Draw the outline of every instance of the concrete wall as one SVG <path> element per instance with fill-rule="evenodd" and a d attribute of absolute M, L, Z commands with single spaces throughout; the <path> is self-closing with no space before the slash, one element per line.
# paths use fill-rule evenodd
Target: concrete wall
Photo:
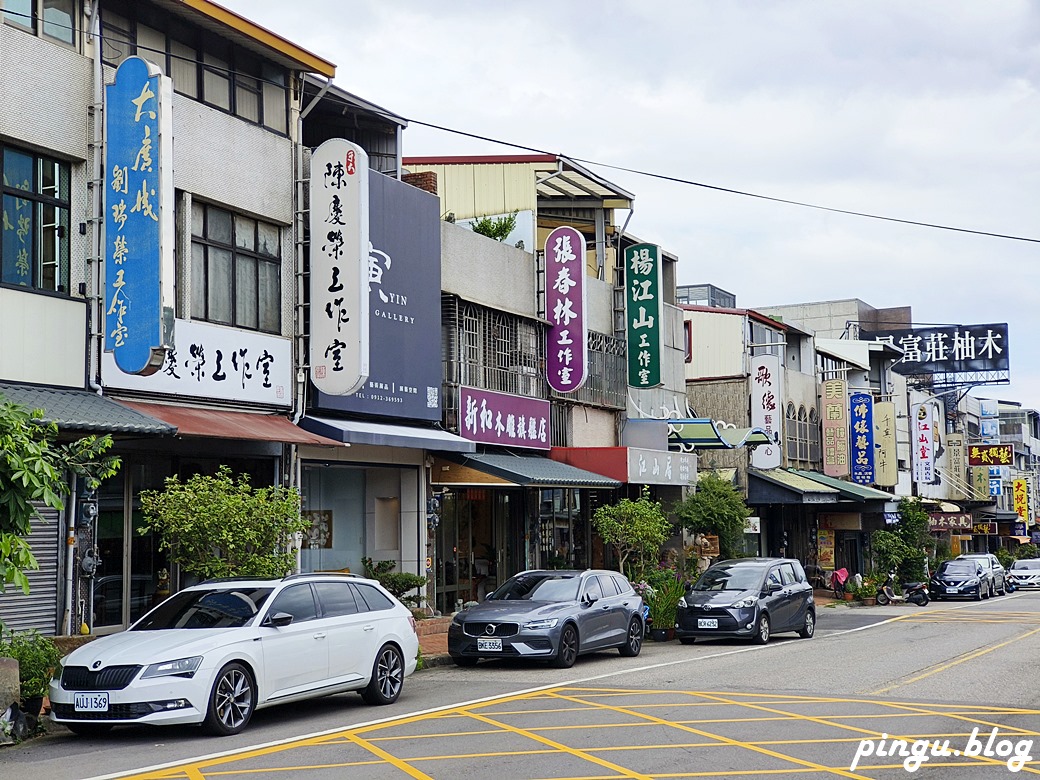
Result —
<path fill-rule="evenodd" d="M 82 389 L 85 385 L 86 305 L 82 299 L 67 299 L 62 297 L 0 288 L 0 331 L 3 335 L 3 345 L 0 349 L 0 377 L 5 381 L 55 385 Z"/>
<path fill-rule="evenodd" d="M 504 244 L 448 222 L 441 222 L 442 275 L 441 290 L 489 307 L 528 317 L 537 317 L 537 275 L 534 255 Z"/>

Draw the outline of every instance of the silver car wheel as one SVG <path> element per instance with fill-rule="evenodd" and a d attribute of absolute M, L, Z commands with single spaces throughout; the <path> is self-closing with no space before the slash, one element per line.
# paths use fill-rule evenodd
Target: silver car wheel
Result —
<path fill-rule="evenodd" d="M 373 665 L 373 674 L 369 684 L 362 693 L 362 697 L 366 703 L 376 705 L 383 705 L 395 702 L 399 696 L 403 685 L 404 675 L 404 665 L 401 653 L 394 645 L 386 644 L 380 650 Z"/>
<path fill-rule="evenodd" d="M 240 663 L 230 663 L 221 670 L 215 682 L 206 719 L 206 725 L 211 732 L 222 735 L 233 735 L 241 731 L 249 721 L 255 705 L 255 697 L 252 679 L 247 671 Z"/>

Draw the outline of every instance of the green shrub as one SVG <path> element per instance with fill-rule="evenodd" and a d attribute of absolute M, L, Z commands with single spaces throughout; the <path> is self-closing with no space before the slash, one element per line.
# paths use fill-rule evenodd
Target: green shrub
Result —
<path fill-rule="evenodd" d="M 671 576 L 662 580 L 644 597 L 650 609 L 653 628 L 671 628 L 675 625 L 678 602 L 685 595 L 686 586 L 684 582 L 675 576 Z"/>
<path fill-rule="evenodd" d="M 370 558 L 366 557 L 362 559 L 365 577 L 376 580 L 402 603 L 410 607 L 419 607 L 423 598 L 421 594 L 404 595 L 427 585 L 427 578 L 422 576 L 404 572 L 395 572 L 396 562 L 391 560 L 386 560 L 375 562 Z"/>
<path fill-rule="evenodd" d="M 1019 559 L 1033 559 L 1039 557 L 1037 546 L 1031 543 L 1027 543 L 1019 546 L 1016 551 L 1016 557 Z"/>
<path fill-rule="evenodd" d="M 1014 561 L 1015 557 L 1012 552 L 1004 548 L 1001 548 L 996 551 L 995 555 L 999 562 L 1005 569 L 1009 568 Z"/>
<path fill-rule="evenodd" d="M 20 694 L 23 701 L 47 694 L 52 673 L 62 657 L 62 653 L 50 638 L 32 630 L 21 632 L 11 632 L 0 637 L 0 657 L 9 657 L 18 661 L 19 667 Z"/>

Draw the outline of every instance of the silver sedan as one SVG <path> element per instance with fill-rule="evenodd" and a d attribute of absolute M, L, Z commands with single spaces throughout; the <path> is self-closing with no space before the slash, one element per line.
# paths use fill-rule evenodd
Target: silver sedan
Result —
<path fill-rule="evenodd" d="M 644 632 L 641 598 L 622 574 L 603 570 L 530 570 L 513 576 L 487 597 L 484 602 L 469 607 L 455 615 L 448 632 L 448 652 L 458 666 L 474 666 L 480 658 L 525 658 L 545 660 L 560 668 L 570 668 L 581 654 L 616 647 L 623 656 L 634 657 L 640 653 Z"/>

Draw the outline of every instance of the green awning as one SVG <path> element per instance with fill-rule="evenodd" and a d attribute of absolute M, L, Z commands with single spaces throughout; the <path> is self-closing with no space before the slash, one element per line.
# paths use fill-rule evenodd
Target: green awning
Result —
<path fill-rule="evenodd" d="M 841 493 L 843 498 L 859 501 L 893 501 L 898 500 L 895 495 L 863 485 L 858 484 L 825 475 L 821 473 L 791 469 L 789 471 L 805 478 L 836 489 Z"/>
<path fill-rule="evenodd" d="M 839 488 L 828 486 L 803 475 L 806 472 L 798 472 L 791 470 L 779 469 L 763 470 L 753 469 L 748 472 L 750 476 L 772 483 L 802 495 L 809 494 L 830 494 L 834 497 L 830 500 L 836 499 L 840 493 Z"/>
<path fill-rule="evenodd" d="M 693 449 L 732 449 L 744 446 L 753 446 L 776 443 L 767 430 L 758 427 L 750 428 L 720 427 L 717 422 L 709 418 L 696 418 L 692 419 L 673 419 L 667 420 L 669 426 L 668 445 L 670 451 L 689 451 Z"/>
<path fill-rule="evenodd" d="M 60 432 L 73 431 L 89 433 L 113 433 L 147 435 L 174 435 L 177 431 L 176 427 L 115 402 L 98 394 L 79 389 L 74 389 L 0 384 L 0 402 L 7 401 L 32 409 L 43 409 L 43 421 L 56 423 Z"/>
<path fill-rule="evenodd" d="M 544 457 L 485 453 L 470 454 L 445 452 L 439 454 L 442 458 L 496 477 L 521 487 L 561 487 L 616 488 L 622 486 L 620 481 Z"/>

